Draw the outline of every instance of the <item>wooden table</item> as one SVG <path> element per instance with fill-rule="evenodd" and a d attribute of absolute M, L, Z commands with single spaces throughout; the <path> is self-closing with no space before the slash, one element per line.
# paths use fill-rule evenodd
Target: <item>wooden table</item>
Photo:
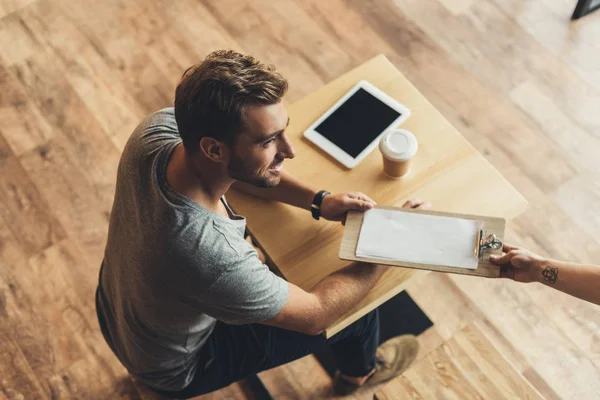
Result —
<path fill-rule="evenodd" d="M 433 210 L 502 217 L 509 220 L 525 210 L 527 202 L 505 178 L 501 176 L 390 62 L 385 56 L 380 55 L 342 76 L 289 107 L 290 124 L 287 132 L 296 149 L 296 159 L 286 161 L 283 166 L 295 176 L 318 189 L 326 189 L 332 192 L 363 191 L 381 205 L 402 205 L 405 200 L 416 197 L 433 202 Z M 419 143 L 419 151 L 414 159 L 411 172 L 400 180 L 389 179 L 383 174 L 381 155 L 377 149 L 351 171 L 347 169 L 302 137 L 304 130 L 361 79 L 367 80 L 412 110 L 412 116 L 401 126 L 415 134 Z M 247 217 L 248 229 L 284 277 L 305 290 L 309 290 L 321 279 L 349 263 L 338 258 L 343 226 L 339 223 L 313 220 L 309 212 L 283 204 L 270 202 L 232 190 L 226 197 L 236 212 Z M 396 268 L 388 272 L 359 304 L 344 315 L 327 330 L 328 338 L 403 290 L 408 280 L 426 272 L 419 270 Z"/>
<path fill-rule="evenodd" d="M 424 399 L 544 399 L 534 387 L 499 351 L 476 324 L 472 323 L 458 332 L 449 340 L 410 366 L 408 370 L 388 384 L 375 394 L 376 400 Z"/>

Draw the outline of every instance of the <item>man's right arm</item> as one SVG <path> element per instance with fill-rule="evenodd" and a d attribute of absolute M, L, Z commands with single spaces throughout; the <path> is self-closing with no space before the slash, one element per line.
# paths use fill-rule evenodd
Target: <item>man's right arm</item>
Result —
<path fill-rule="evenodd" d="M 358 262 L 350 265 L 324 278 L 308 293 L 292 283 L 288 282 L 289 293 L 287 301 L 276 316 L 261 323 L 313 335 L 320 334 L 345 313 L 357 304 L 374 286 L 378 280 L 390 267 Z M 431 203 L 417 199 L 405 202 L 402 208 L 421 209 L 427 209 L 431 207 Z"/>
<path fill-rule="evenodd" d="M 371 290 L 378 280 L 389 267 L 364 263 L 354 263 L 334 273 L 321 280 L 311 291 L 307 292 L 295 285 L 288 282 L 289 288 L 289 293 L 287 301 L 279 313 L 273 318 L 264 322 L 266 324 L 311 335 L 317 335 L 321 333 L 346 312 L 354 306 Z"/>

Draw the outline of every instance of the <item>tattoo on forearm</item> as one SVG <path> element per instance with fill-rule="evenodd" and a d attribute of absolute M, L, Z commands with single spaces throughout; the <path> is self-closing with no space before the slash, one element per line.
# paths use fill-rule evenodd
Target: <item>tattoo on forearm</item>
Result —
<path fill-rule="evenodd" d="M 544 281 L 549 283 L 550 284 L 555 284 L 558 278 L 558 268 L 546 267 L 542 272 L 543 279 Z"/>

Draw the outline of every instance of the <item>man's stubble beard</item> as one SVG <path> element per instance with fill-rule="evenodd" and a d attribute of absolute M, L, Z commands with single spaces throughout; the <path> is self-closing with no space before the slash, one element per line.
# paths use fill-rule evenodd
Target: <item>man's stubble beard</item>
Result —
<path fill-rule="evenodd" d="M 271 178 L 264 176 L 258 176 L 250 175 L 246 172 L 249 170 L 244 163 L 243 160 L 237 157 L 233 157 L 228 167 L 228 171 L 230 178 L 253 185 L 254 186 L 262 188 L 269 188 L 277 186 L 280 182 L 280 178 L 279 176 Z"/>

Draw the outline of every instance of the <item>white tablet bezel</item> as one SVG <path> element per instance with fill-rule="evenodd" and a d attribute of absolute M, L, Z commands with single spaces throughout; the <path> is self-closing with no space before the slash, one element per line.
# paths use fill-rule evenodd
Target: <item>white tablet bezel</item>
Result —
<path fill-rule="evenodd" d="M 382 135 L 388 131 L 395 128 L 407 119 L 411 113 L 409 109 L 367 81 L 361 80 L 331 107 L 308 128 L 303 132 L 305 137 L 326 152 L 343 165 L 350 169 L 354 167 L 366 157 L 377 146 Z M 342 105 L 348 99 L 361 88 L 369 93 L 393 109 L 400 113 L 400 116 L 393 121 L 367 146 L 363 151 L 354 158 L 314 129 L 318 126 Z"/>

